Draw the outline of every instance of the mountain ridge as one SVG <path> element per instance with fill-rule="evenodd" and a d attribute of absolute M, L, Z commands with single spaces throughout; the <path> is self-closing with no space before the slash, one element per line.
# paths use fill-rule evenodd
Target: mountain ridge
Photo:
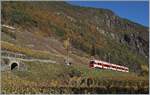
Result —
<path fill-rule="evenodd" d="M 82 8 L 83 7 L 88 8 L 95 9 L 99 10 L 100 8 L 100 10 L 109 11 L 110 13 L 119 17 L 122 19 L 127 20 L 131 22 L 141 26 L 148 29 L 150 27 L 145 25 L 144 25 L 130 19 L 130 21 L 128 18 L 124 17 L 122 17 L 116 14 L 118 13 L 114 12 L 112 12 L 114 11 L 108 8 L 97 7 L 87 6 L 78 5 L 67 2 L 66 3 L 71 5 L 72 6 L 77 7 L 81 7 Z"/>

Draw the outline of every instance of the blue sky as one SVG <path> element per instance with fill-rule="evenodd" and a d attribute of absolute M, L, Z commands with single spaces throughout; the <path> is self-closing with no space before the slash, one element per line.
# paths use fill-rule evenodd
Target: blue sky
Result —
<path fill-rule="evenodd" d="M 149 26 L 149 10 L 148 1 L 66 1 L 69 3 L 73 5 L 84 6 L 91 7 L 100 8 L 104 8 L 112 10 L 114 12 L 121 17 L 126 18 L 137 23 L 141 24 L 145 26 Z"/>

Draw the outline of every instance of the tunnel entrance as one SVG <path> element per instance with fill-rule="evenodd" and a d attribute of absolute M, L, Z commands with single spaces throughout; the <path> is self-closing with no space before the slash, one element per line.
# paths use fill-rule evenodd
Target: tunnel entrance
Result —
<path fill-rule="evenodd" d="M 12 63 L 11 66 L 11 70 L 17 69 L 18 68 L 18 64 L 16 63 Z"/>

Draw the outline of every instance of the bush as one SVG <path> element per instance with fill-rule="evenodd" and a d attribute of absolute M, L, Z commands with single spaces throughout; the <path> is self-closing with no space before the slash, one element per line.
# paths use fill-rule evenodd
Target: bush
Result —
<path fill-rule="evenodd" d="M 13 12 L 12 10 L 11 17 L 11 21 L 12 23 L 23 24 L 28 24 L 26 23 L 30 24 L 29 23 L 31 24 L 33 20 L 32 21 L 32 17 L 24 12 L 18 10 L 14 10 Z"/>
<path fill-rule="evenodd" d="M 81 72 L 78 70 L 74 68 L 72 68 L 68 71 L 70 72 L 68 73 L 70 77 L 75 77 L 73 76 L 80 77 L 81 76 Z"/>
<path fill-rule="evenodd" d="M 60 28 L 55 25 L 54 25 L 50 22 L 48 22 L 49 27 L 50 27 L 57 36 L 63 37 L 65 35 L 65 31 L 64 30 Z"/>

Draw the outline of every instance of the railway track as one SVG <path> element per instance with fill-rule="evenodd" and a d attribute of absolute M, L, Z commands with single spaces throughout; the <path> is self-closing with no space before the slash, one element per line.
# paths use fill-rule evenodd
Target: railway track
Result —
<path fill-rule="evenodd" d="M 32 62 L 36 62 L 47 63 L 56 63 L 56 61 L 51 60 L 39 59 L 26 59 L 13 57 L 3 56 L 0 57 L 3 58 L 9 59 L 12 60 L 10 59 L 15 60 L 13 59 L 20 61 Z"/>
<path fill-rule="evenodd" d="M 29 62 L 35 62 L 48 63 L 56 63 L 56 61 L 48 59 L 40 59 L 26 56 L 26 55 L 20 53 L 16 53 L 8 51 L 1 51 L 1 56 L 2 60 L 3 58 L 11 60 L 15 60 Z"/>

